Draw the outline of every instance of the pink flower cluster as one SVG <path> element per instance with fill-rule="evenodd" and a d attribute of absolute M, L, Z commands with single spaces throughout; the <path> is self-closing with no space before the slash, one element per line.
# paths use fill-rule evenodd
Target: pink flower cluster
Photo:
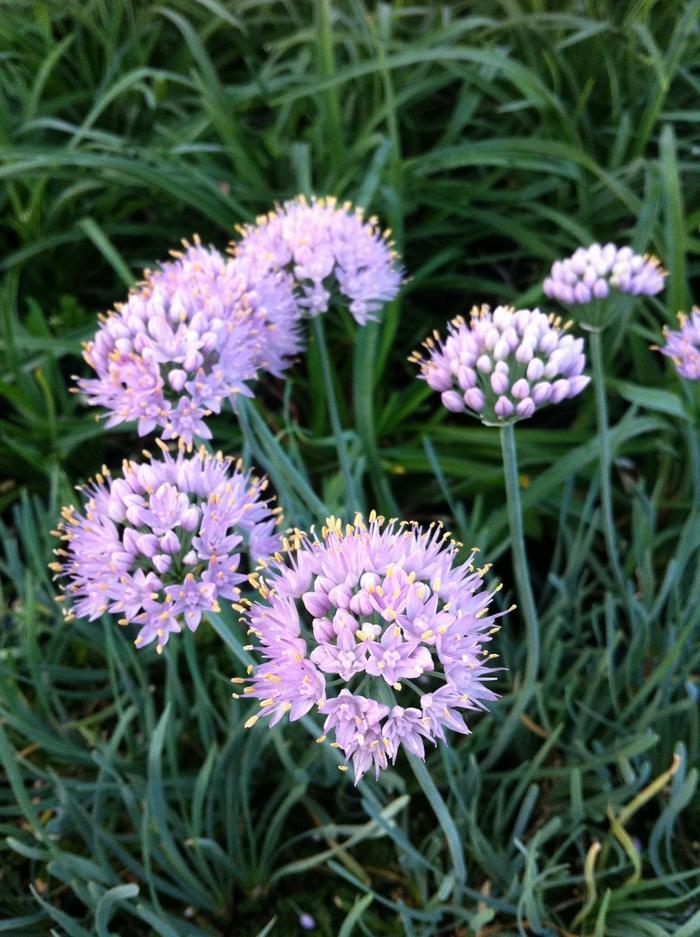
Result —
<path fill-rule="evenodd" d="M 700 309 L 694 307 L 688 317 L 682 313 L 678 315 L 680 329 L 675 331 L 664 327 L 664 337 L 667 343 L 658 350 L 672 360 L 679 374 L 687 379 L 700 380 Z"/>
<path fill-rule="evenodd" d="M 605 299 L 614 290 L 633 295 L 653 295 L 663 290 L 665 273 L 657 258 L 647 255 L 643 256 L 635 254 L 629 246 L 618 248 L 613 242 L 602 245 L 595 243 L 586 248 L 580 247 L 568 258 L 556 261 L 543 285 L 545 295 L 567 305 L 585 304 L 597 299 Z"/>
<path fill-rule="evenodd" d="M 556 317 L 538 311 L 501 306 L 492 311 L 488 306 L 473 307 L 469 321 L 459 317 L 449 323 L 447 337 L 443 342 L 436 333 L 424 343 L 426 353 L 417 352 L 409 359 L 420 366 L 420 376 L 433 389 L 440 392 L 443 405 L 452 412 L 471 411 L 485 423 L 502 424 L 531 417 L 536 410 L 550 403 L 557 403 L 581 393 L 591 379 L 583 373 L 585 365 L 582 339 L 570 335 Z"/>
<path fill-rule="evenodd" d="M 159 428 L 164 439 L 178 438 L 190 445 L 195 437 L 206 439 L 212 437 L 204 419 L 220 411 L 224 402 L 240 393 L 250 395 L 246 382 L 255 378 L 260 368 L 279 375 L 300 348 L 297 304 L 287 279 L 275 272 L 252 276 L 249 265 L 226 260 L 214 248 L 206 248 L 197 242 L 155 272 L 146 271 L 144 283 L 132 291 L 127 301 L 103 319 L 94 340 L 85 344 L 84 357 L 98 377 L 77 381 L 90 404 L 102 406 L 108 411 L 107 427 L 136 419 L 140 436 Z"/>
<path fill-rule="evenodd" d="M 284 271 L 295 288 L 300 307 L 310 316 L 326 312 L 335 294 L 348 303 L 350 312 L 361 326 L 374 317 L 382 306 L 397 295 L 402 281 L 402 273 L 387 232 L 380 232 L 376 217 L 365 220 L 362 209 L 353 207 L 348 201 L 340 205 L 332 197 L 306 199 L 301 196 L 284 203 L 278 210 L 258 218 L 255 224 L 241 228 L 242 239 L 230 246 L 235 258 L 248 260 L 261 274 Z"/>
<path fill-rule="evenodd" d="M 500 613 L 488 613 L 493 593 L 483 588 L 486 568 L 474 569 L 474 553 L 463 563 L 457 561 L 457 547 L 438 525 L 425 530 L 416 524 L 385 522 L 372 513 L 368 526 L 359 514 L 350 526 L 330 517 L 320 539 L 296 533 L 284 544 L 289 556 L 273 560 L 259 580 L 261 599 L 249 605 L 245 618 L 264 661 L 255 665 L 250 678 L 235 678 L 234 683 L 248 683 L 243 695 L 260 700 L 260 712 L 247 721 L 249 727 L 262 715 L 273 725 L 286 714 L 294 721 L 315 708 L 325 717 L 324 732 L 353 764 L 356 781 L 372 766 L 377 774 L 395 760 L 401 747 L 423 759 L 425 742 L 446 741 L 445 730 L 468 733 L 462 711 L 483 708 L 483 702 L 497 697 L 485 684 L 494 677 L 487 646 Z"/>
<path fill-rule="evenodd" d="M 140 625 L 136 643 L 139 648 L 156 640 L 159 653 L 172 633 L 181 632 L 183 624 L 194 632 L 206 611 L 218 611 L 219 598 L 236 600 L 247 575 L 239 569 L 242 551 L 255 563 L 277 551 L 280 541 L 274 530 L 278 519 L 261 495 L 267 485 L 220 455 L 212 456 L 202 450 L 187 458 L 181 451 L 174 459 L 165 447 L 161 457 L 142 463 L 124 461 L 122 477 L 112 478 L 107 469 L 84 489 L 85 503 L 81 513 L 72 507 L 66 508 L 57 534 L 65 543 L 52 567 L 61 579 L 70 610 L 67 617 L 83 617 L 93 620 L 108 612 L 122 615 L 120 623 Z"/>
<path fill-rule="evenodd" d="M 195 438 L 212 438 L 205 419 L 239 394 L 253 396 L 247 384 L 266 371 L 279 377 L 302 347 L 301 321 L 305 313 L 314 315 L 327 309 L 333 292 L 338 294 L 361 325 L 398 293 L 402 277 L 393 249 L 372 219 L 365 223 L 361 210 L 346 203 L 339 209 L 333 199 L 313 199 L 310 203 L 300 197 L 242 230 L 243 239 L 230 247 L 234 257 L 226 260 L 216 249 L 203 247 L 198 239 L 155 271 L 146 271 L 144 281 L 114 311 L 103 317 L 96 337 L 85 345 L 84 357 L 97 377 L 78 379 L 78 387 L 89 403 L 107 409 L 107 427 L 137 420 L 139 436 L 158 430 L 163 439 L 180 439 L 190 446 Z"/>

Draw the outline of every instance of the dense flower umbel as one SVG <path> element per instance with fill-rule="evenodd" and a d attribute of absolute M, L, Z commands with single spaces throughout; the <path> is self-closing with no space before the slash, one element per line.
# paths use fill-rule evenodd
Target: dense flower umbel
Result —
<path fill-rule="evenodd" d="M 247 720 L 248 727 L 265 715 L 273 726 L 286 714 L 295 721 L 315 707 L 325 718 L 324 731 L 353 763 L 356 781 L 372 766 L 377 774 L 396 758 L 401 745 L 422 759 L 425 741 L 445 741 L 445 729 L 468 733 L 462 710 L 483 708 L 484 701 L 496 699 L 486 684 L 495 672 L 486 665 L 493 656 L 486 650 L 499 615 L 487 611 L 494 593 L 483 588 L 486 568 L 474 570 L 474 553 L 463 563 L 456 562 L 457 547 L 438 525 L 425 530 L 415 524 L 384 522 L 372 512 L 368 526 L 359 514 L 350 526 L 330 517 L 320 539 L 295 532 L 285 544 L 287 559 L 276 556 L 259 580 L 261 599 L 248 607 L 245 617 L 265 661 L 253 667 L 249 678 L 235 678 L 234 683 L 249 683 L 243 693 L 260 700 L 261 712 Z"/>
<path fill-rule="evenodd" d="M 139 436 L 159 428 L 164 439 L 179 438 L 191 445 L 194 437 L 211 438 L 205 419 L 212 412 L 219 412 L 225 400 L 239 393 L 251 395 L 245 382 L 253 379 L 260 368 L 279 374 L 300 346 L 298 334 L 298 308 L 289 284 L 282 275 L 273 272 L 253 277 L 249 265 L 228 260 L 216 251 L 195 242 L 155 272 L 146 271 L 145 280 L 115 311 L 103 318 L 95 339 L 85 345 L 84 358 L 97 373 L 97 378 L 78 380 L 78 386 L 90 403 L 108 409 L 107 427 L 137 419 Z"/>
<path fill-rule="evenodd" d="M 665 272 L 657 258 L 649 255 L 642 256 L 634 253 L 629 246 L 619 248 L 611 242 L 603 246 L 595 243 L 586 248 L 580 247 L 568 258 L 556 261 L 543 285 L 545 295 L 568 305 L 586 304 L 594 300 L 606 299 L 612 290 L 633 295 L 654 295 L 663 289 Z"/>
<path fill-rule="evenodd" d="M 700 380 L 700 309 L 694 307 L 688 317 L 682 313 L 678 315 L 681 330 L 671 330 L 666 327 L 664 329 L 664 337 L 667 344 L 657 349 L 663 354 L 671 358 L 679 374 L 687 379 Z"/>
<path fill-rule="evenodd" d="M 57 533 L 65 542 L 65 548 L 55 551 L 59 560 L 51 566 L 64 581 L 63 587 L 70 609 L 66 617 L 95 619 L 107 612 L 121 614 L 120 624 L 136 623 L 141 626 L 136 642 L 138 648 L 156 640 L 159 653 L 172 633 L 181 631 L 183 623 L 194 632 L 205 611 L 218 611 L 219 598 L 238 599 L 238 584 L 248 578 L 239 568 L 243 550 L 255 564 L 279 548 L 279 538 L 275 533 L 277 514 L 262 497 L 267 481 L 256 479 L 220 454 L 213 456 L 202 450 L 192 456 L 163 454 L 142 463 L 124 461 L 122 477 L 112 478 L 107 470 L 82 489 L 86 500 L 81 514 L 73 507 L 65 508 Z"/>
<path fill-rule="evenodd" d="M 561 401 L 579 394 L 589 383 L 590 378 L 582 374 L 585 364 L 582 339 L 569 335 L 559 319 L 539 311 L 500 306 L 492 311 L 486 306 L 472 308 L 469 322 L 459 316 L 447 326 L 447 339 L 442 341 L 437 332 L 423 344 L 427 353 L 415 352 L 410 359 L 421 367 L 420 377 L 441 394 L 442 404 L 453 412 L 471 411 L 485 423 L 501 424 L 527 418 L 544 405 Z"/>
<path fill-rule="evenodd" d="M 382 306 L 397 295 L 402 281 L 402 274 L 387 231 L 380 232 L 376 218 L 364 219 L 362 209 L 354 208 L 348 201 L 339 206 L 334 198 L 313 198 L 309 201 L 300 196 L 285 203 L 275 211 L 258 218 L 255 224 L 239 228 L 243 239 L 231 244 L 231 250 L 236 258 L 246 259 L 262 271 L 284 271 L 295 285 L 300 305 L 311 317 L 327 311 L 336 292 L 349 302 L 349 311 L 361 326 L 374 317 Z"/>

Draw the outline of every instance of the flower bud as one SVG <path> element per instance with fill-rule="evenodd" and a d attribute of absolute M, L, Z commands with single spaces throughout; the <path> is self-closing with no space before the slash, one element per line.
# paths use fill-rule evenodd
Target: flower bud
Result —
<path fill-rule="evenodd" d="M 495 372 L 490 375 L 490 382 L 492 390 L 498 395 L 504 394 L 508 388 L 509 384 L 508 377 L 501 372 Z"/>
<path fill-rule="evenodd" d="M 516 412 L 519 417 L 524 419 L 532 416 L 535 411 L 535 404 L 531 397 L 524 397 L 523 399 L 519 400 L 516 406 Z"/>
<path fill-rule="evenodd" d="M 187 372 L 182 369 L 174 369 L 168 373 L 168 382 L 173 390 L 180 393 L 183 389 L 187 380 Z"/>
<path fill-rule="evenodd" d="M 313 619 L 312 628 L 315 639 L 319 642 L 330 641 L 335 639 L 336 634 L 331 621 L 325 617 L 317 617 Z"/>
<path fill-rule="evenodd" d="M 330 602 L 327 596 L 322 592 L 313 591 L 302 594 L 302 602 L 309 613 L 315 618 L 319 618 L 325 615 L 330 606 Z"/>
<path fill-rule="evenodd" d="M 330 603 L 341 609 L 348 609 L 351 595 L 351 588 L 343 583 L 332 588 L 327 595 Z"/>
<path fill-rule="evenodd" d="M 529 363 L 526 372 L 526 376 L 529 381 L 537 381 L 543 376 L 545 366 L 543 360 L 538 358 L 534 358 Z"/>
<path fill-rule="evenodd" d="M 159 549 L 159 545 L 158 538 L 152 534 L 144 534 L 137 536 L 138 551 L 145 556 L 151 558 L 156 554 Z"/>
<path fill-rule="evenodd" d="M 441 398 L 443 405 L 449 410 L 453 412 L 462 412 L 464 409 L 464 403 L 462 397 L 455 391 L 452 390 L 442 393 Z"/>
<path fill-rule="evenodd" d="M 173 530 L 169 530 L 159 538 L 159 544 L 160 550 L 164 552 L 164 553 L 173 554 L 179 551 L 180 547 L 180 540 Z"/>
<path fill-rule="evenodd" d="M 429 386 L 434 390 L 442 392 L 448 390 L 452 387 L 452 375 L 449 370 L 445 368 L 433 367 L 426 376 L 426 380 Z"/>
<path fill-rule="evenodd" d="M 552 385 L 547 381 L 543 381 L 538 383 L 533 387 L 531 396 L 536 405 L 539 406 L 550 401 L 551 397 L 551 389 Z"/>
<path fill-rule="evenodd" d="M 466 391 L 464 395 L 464 402 L 468 407 L 477 412 L 481 412 L 485 405 L 485 398 L 483 393 L 480 389 L 475 387 Z"/>
<path fill-rule="evenodd" d="M 512 387 L 512 396 L 519 400 L 529 396 L 530 388 L 528 382 L 521 378 L 514 383 Z"/>
<path fill-rule="evenodd" d="M 501 418 L 508 418 L 513 412 L 514 408 L 512 403 L 506 396 L 500 396 L 496 402 L 494 409 L 497 416 Z"/>
<path fill-rule="evenodd" d="M 552 384 L 551 388 L 550 403 L 558 403 L 569 396 L 570 390 L 570 385 L 568 379 L 559 379 Z"/>
<path fill-rule="evenodd" d="M 477 384 L 477 376 L 475 371 L 471 368 L 464 365 L 459 365 L 456 375 L 460 387 L 464 392 Z"/>
<path fill-rule="evenodd" d="M 493 349 L 493 356 L 494 360 L 498 361 L 506 359 L 510 353 L 510 348 L 508 342 L 501 336 L 496 343 Z"/>
<path fill-rule="evenodd" d="M 153 565 L 159 573 L 164 574 L 168 572 L 172 563 L 172 557 L 166 554 L 155 554 L 152 558 Z"/>

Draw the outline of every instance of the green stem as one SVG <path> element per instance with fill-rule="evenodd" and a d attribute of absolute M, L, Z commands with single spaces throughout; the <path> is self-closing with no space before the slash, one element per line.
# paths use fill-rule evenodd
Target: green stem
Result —
<path fill-rule="evenodd" d="M 408 752 L 407 757 L 412 770 L 424 793 L 445 835 L 452 862 L 454 875 L 453 896 L 455 901 L 459 902 L 463 887 L 466 883 L 466 869 L 463 850 L 459 832 L 446 804 L 433 780 L 424 760 Z M 377 693 L 380 699 L 391 709 L 397 702 L 393 690 L 382 680 L 378 680 Z"/>
<path fill-rule="evenodd" d="M 494 763 L 505 749 L 520 722 L 526 708 L 534 693 L 539 669 L 540 657 L 540 635 L 538 618 L 530 581 L 523 529 L 515 432 L 513 423 L 500 427 L 500 434 L 504 472 L 513 569 L 516 582 L 520 611 L 525 624 L 526 640 L 526 661 L 522 684 L 513 707 L 503 725 L 484 765 L 486 769 Z"/>
<path fill-rule="evenodd" d="M 243 667 L 246 667 L 257 662 L 250 652 L 245 650 L 241 637 L 243 633 L 243 629 L 229 624 L 219 613 L 208 612 L 205 617 L 217 634 L 224 642 L 233 656 Z"/>
<path fill-rule="evenodd" d="M 463 888 L 466 883 L 466 868 L 462 844 L 459 832 L 447 806 L 432 778 L 424 760 L 413 754 L 407 754 L 408 760 L 413 772 L 425 795 L 445 835 L 454 873 L 453 900 L 459 902 Z"/>
<path fill-rule="evenodd" d="M 626 593 L 624 576 L 619 560 L 614 522 L 610 468 L 612 460 L 605 389 L 601 331 L 590 331 L 590 347 L 598 431 L 599 461 L 603 531 L 607 553 L 615 577 L 616 583 L 622 595 Z"/>
<path fill-rule="evenodd" d="M 336 66 L 334 52 L 334 42 L 332 18 L 333 9 L 331 0 L 317 0 L 316 8 L 318 17 L 317 28 L 317 48 L 319 56 L 319 71 L 322 78 L 331 79 L 336 73 Z M 332 158 L 332 164 L 337 166 L 341 160 L 343 151 L 342 138 L 342 120 L 337 86 L 330 86 L 322 95 L 324 106 L 322 112 L 330 143 Z"/>
<path fill-rule="evenodd" d="M 691 468 L 692 478 L 693 499 L 694 505 L 700 505 L 700 447 L 698 441 L 700 426 L 698 420 L 698 397 L 696 389 L 689 381 L 682 381 L 682 388 L 686 401 L 689 418 L 684 427 L 687 440 L 689 460 Z"/>
<path fill-rule="evenodd" d="M 312 325 L 319 352 L 326 391 L 327 407 L 336 445 L 336 449 L 346 488 L 346 509 L 351 513 L 358 510 L 362 511 L 364 506 L 352 472 L 351 463 L 343 432 L 338 410 L 330 360 L 322 321 L 320 316 L 315 316 L 312 320 Z"/>
<path fill-rule="evenodd" d="M 353 365 L 353 395 L 355 419 L 376 501 L 374 506 L 390 516 L 399 516 L 400 512 L 389 483 L 381 464 L 377 442 L 374 416 L 375 412 L 375 387 L 374 368 L 377 356 L 378 324 L 369 323 L 358 329 Z"/>
<path fill-rule="evenodd" d="M 282 487 L 281 483 L 291 486 L 296 492 L 304 505 L 314 519 L 325 518 L 329 512 L 326 505 L 314 492 L 309 482 L 295 466 L 250 400 L 241 396 L 237 402 L 237 411 L 242 430 L 251 447 L 254 455 L 266 470 L 279 492 Z"/>

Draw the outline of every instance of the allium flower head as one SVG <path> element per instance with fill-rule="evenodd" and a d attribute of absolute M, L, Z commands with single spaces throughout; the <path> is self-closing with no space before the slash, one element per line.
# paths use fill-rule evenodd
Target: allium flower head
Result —
<path fill-rule="evenodd" d="M 664 329 L 664 337 L 667 344 L 657 349 L 663 354 L 671 358 L 679 374 L 684 377 L 693 380 L 700 380 L 700 309 L 694 307 L 688 317 L 682 313 L 678 315 L 681 330 L 671 330 L 666 327 Z"/>
<path fill-rule="evenodd" d="M 139 436 L 160 429 L 164 439 L 180 438 L 190 445 L 194 437 L 211 438 L 205 419 L 211 412 L 218 413 L 225 401 L 240 393 L 250 395 L 246 382 L 254 378 L 260 367 L 279 374 L 300 346 L 297 327 L 298 309 L 288 281 L 275 271 L 253 277 L 248 265 L 226 260 L 220 253 L 197 242 L 155 271 L 146 271 L 144 282 L 130 294 L 128 300 L 103 319 L 94 340 L 85 344 L 84 357 L 98 377 L 78 380 L 78 386 L 90 403 L 108 409 L 107 427 L 137 419 Z"/>
<path fill-rule="evenodd" d="M 113 479 L 107 470 L 82 489 L 84 498 L 82 510 L 66 507 L 57 534 L 66 542 L 52 568 L 63 582 L 64 597 L 70 607 L 67 617 L 94 620 L 106 612 L 120 614 L 120 624 L 134 623 L 141 626 L 136 641 L 138 648 L 155 641 L 160 653 L 171 633 L 181 632 L 183 624 L 195 631 L 205 611 L 218 611 L 219 598 L 238 600 L 240 583 L 248 578 L 240 568 L 242 552 L 255 564 L 278 550 L 279 538 L 275 533 L 277 516 L 262 495 L 267 483 L 243 471 L 239 463 L 201 451 L 192 456 L 171 456 L 165 448 L 161 456 L 141 463 L 124 461 L 122 475 Z"/>
<path fill-rule="evenodd" d="M 487 306 L 472 308 L 469 322 L 459 316 L 449 324 L 445 341 L 441 340 L 437 332 L 424 343 L 426 353 L 417 352 L 409 359 L 420 366 L 420 376 L 433 389 L 440 392 L 443 405 L 452 412 L 470 411 L 487 424 L 504 424 L 531 417 L 536 410 L 549 403 L 556 403 L 579 394 L 589 383 L 590 378 L 582 374 L 585 364 L 582 339 L 569 334 L 558 318 L 539 311 L 500 306 L 493 311 Z"/>
<path fill-rule="evenodd" d="M 484 701 L 497 698 L 486 684 L 494 675 L 487 649 L 498 614 L 488 612 L 493 593 L 483 588 L 486 569 L 473 568 L 474 553 L 464 563 L 457 562 L 457 547 L 438 525 L 425 530 L 415 524 L 384 522 L 372 512 L 368 526 L 359 514 L 350 526 L 330 517 L 319 538 L 296 533 L 284 544 L 289 556 L 272 561 L 259 581 L 261 599 L 249 606 L 245 617 L 263 658 L 248 678 L 235 678 L 233 683 L 247 683 L 243 694 L 260 700 L 260 713 L 248 719 L 247 727 L 266 716 L 272 726 L 286 714 L 294 721 L 315 708 L 325 717 L 323 738 L 330 736 L 353 765 L 356 781 L 372 766 L 377 774 L 397 757 L 400 747 L 423 759 L 425 742 L 446 741 L 446 730 L 468 733 L 462 711 L 483 708 Z"/>
<path fill-rule="evenodd" d="M 650 255 L 636 255 L 629 246 L 619 248 L 611 242 L 603 246 L 595 243 L 586 248 L 580 247 L 568 258 L 556 261 L 543 285 L 545 295 L 567 305 L 587 304 L 593 301 L 607 298 L 612 289 L 630 295 L 655 295 L 663 289 L 665 272 L 657 258 Z"/>
<path fill-rule="evenodd" d="M 365 220 L 362 210 L 346 202 L 340 205 L 332 197 L 307 199 L 301 196 L 285 203 L 275 211 L 258 218 L 255 224 L 239 228 L 243 239 L 230 245 L 235 258 L 246 259 L 262 271 L 284 271 L 294 284 L 301 307 L 311 316 L 326 312 L 336 293 L 348 301 L 351 314 L 360 325 L 374 318 L 382 306 L 397 295 L 402 281 L 402 274 L 387 231 L 382 233 L 375 217 Z"/>

